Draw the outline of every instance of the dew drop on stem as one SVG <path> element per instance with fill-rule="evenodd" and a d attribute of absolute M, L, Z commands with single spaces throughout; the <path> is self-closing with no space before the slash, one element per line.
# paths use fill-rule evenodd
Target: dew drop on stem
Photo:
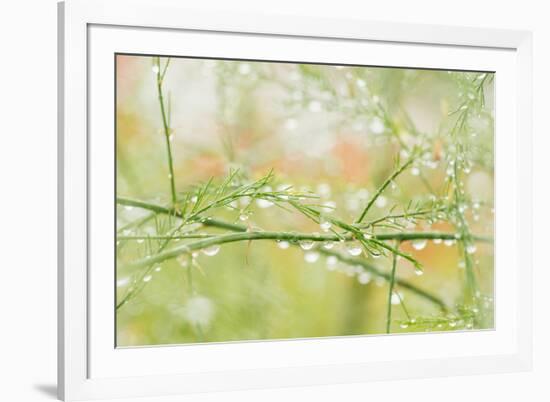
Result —
<path fill-rule="evenodd" d="M 256 201 L 257 206 L 262 209 L 265 209 L 270 207 L 274 205 L 275 204 L 271 201 L 266 199 L 260 198 L 259 197 Z"/>
<path fill-rule="evenodd" d="M 325 231 L 323 232 L 328 232 L 330 229 L 332 225 L 332 223 L 324 217 L 321 217 L 319 223 L 321 230 Z"/>
<path fill-rule="evenodd" d="M 422 250 L 426 247 L 427 243 L 427 240 L 425 239 L 417 239 L 412 241 L 412 247 L 416 250 Z"/>
<path fill-rule="evenodd" d="M 353 241 L 346 244 L 346 249 L 348 253 L 352 256 L 359 256 L 362 252 L 362 248 L 359 242 L 353 242 Z"/>
<path fill-rule="evenodd" d="M 450 239 L 445 239 L 443 242 L 445 246 L 446 246 L 450 247 L 454 245 L 455 241 L 456 240 Z"/>
<path fill-rule="evenodd" d="M 277 242 L 277 246 L 281 249 L 288 249 L 290 245 L 288 241 L 282 240 L 278 240 Z"/>
<path fill-rule="evenodd" d="M 299 241 L 299 243 L 300 247 L 304 250 L 310 250 L 313 248 L 314 244 L 314 242 L 310 240 L 303 240 Z"/>
<path fill-rule="evenodd" d="M 220 250 L 220 246 L 216 244 L 202 249 L 203 254 L 207 256 L 212 256 L 216 255 L 219 251 Z"/>
<path fill-rule="evenodd" d="M 394 292 L 391 296 L 391 303 L 392 305 L 396 305 L 400 303 L 401 299 L 402 296 Z"/>
<path fill-rule="evenodd" d="M 325 241 L 323 244 L 323 248 L 327 250 L 329 250 L 333 248 L 334 246 L 334 242 L 332 241 Z"/>

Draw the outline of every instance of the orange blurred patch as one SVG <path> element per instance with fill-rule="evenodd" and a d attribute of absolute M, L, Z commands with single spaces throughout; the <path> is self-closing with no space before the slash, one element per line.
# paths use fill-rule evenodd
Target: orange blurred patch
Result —
<path fill-rule="evenodd" d="M 358 183 L 363 183 L 367 181 L 369 172 L 368 167 L 369 156 L 356 141 L 345 140 L 339 142 L 334 146 L 333 151 L 334 156 L 338 161 L 340 168 L 341 178 L 347 182 Z"/>
<path fill-rule="evenodd" d="M 151 63 L 150 58 L 132 56 L 122 55 L 117 55 L 116 64 L 117 71 L 116 72 L 117 96 L 118 99 L 122 100 L 126 97 L 132 95 L 132 91 L 134 91 L 136 85 L 139 81 L 143 71 L 144 63 Z"/>
<path fill-rule="evenodd" d="M 217 156 L 211 155 L 201 155 L 191 161 L 191 168 L 193 172 L 193 176 L 197 178 L 201 181 L 209 179 L 211 177 L 219 177 L 225 175 L 225 166 L 224 161 Z"/>
<path fill-rule="evenodd" d="M 426 246 L 426 247 L 421 250 L 413 249 L 411 241 L 406 241 L 401 244 L 400 250 L 411 255 L 423 265 L 426 271 L 449 271 L 455 269 L 458 257 L 455 244 L 451 248 L 446 246 L 441 243 L 437 245 L 432 242 L 434 241 L 428 240 Z M 425 230 L 426 231 L 453 233 L 455 230 L 453 226 L 447 222 L 439 222 L 433 224 L 430 228 Z M 420 225 L 413 230 L 415 231 L 422 232 L 423 230 Z"/>

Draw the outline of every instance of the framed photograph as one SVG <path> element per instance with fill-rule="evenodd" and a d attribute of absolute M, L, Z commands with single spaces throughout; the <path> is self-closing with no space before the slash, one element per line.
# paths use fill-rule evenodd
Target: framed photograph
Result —
<path fill-rule="evenodd" d="M 59 397 L 65 400 L 158 396 L 198 392 L 528 370 L 531 366 L 531 35 L 527 32 L 359 21 L 332 21 L 294 17 L 203 13 L 184 9 L 178 1 L 70 0 L 59 4 L 59 245 Z"/>

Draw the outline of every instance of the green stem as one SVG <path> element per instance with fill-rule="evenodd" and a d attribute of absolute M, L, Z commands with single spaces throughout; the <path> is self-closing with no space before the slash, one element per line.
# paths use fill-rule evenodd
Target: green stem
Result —
<path fill-rule="evenodd" d="M 170 130 L 167 116 L 165 108 L 163 92 L 162 87 L 164 76 L 169 62 L 169 58 L 163 71 L 161 71 L 160 64 L 160 57 L 157 60 L 157 65 L 158 69 L 157 74 L 157 89 L 160 106 L 163 127 L 165 139 L 168 162 L 170 185 L 171 196 L 172 204 L 175 208 L 177 202 L 175 182 L 173 163 L 173 159 L 171 146 L 170 139 Z"/>
<path fill-rule="evenodd" d="M 320 242 L 329 241 L 352 241 L 356 238 L 352 235 L 341 235 L 319 234 L 288 232 L 257 232 L 259 233 L 266 233 L 275 236 L 269 240 L 287 240 L 292 241 L 307 240 Z M 388 233 L 373 235 L 371 240 L 392 240 L 407 241 L 425 239 L 434 239 L 449 240 L 456 239 L 455 234 L 451 233 L 437 232 L 404 232 L 402 233 Z M 210 234 L 183 234 L 181 235 L 168 236 L 158 235 L 130 236 L 118 236 L 117 240 L 177 240 L 190 239 L 217 238 L 221 236 Z M 376 242 L 376 244 L 380 245 L 393 253 L 403 256 L 403 253 L 398 252 L 390 246 Z M 477 240 L 483 242 L 489 242 L 491 239 L 484 237 L 478 237 Z M 284 237 L 279 239 L 278 235 Z M 240 233 L 245 230 L 239 230 Z M 247 232 L 251 234 L 256 232 Z"/>
<path fill-rule="evenodd" d="M 392 240 L 407 241 L 421 239 L 431 239 L 452 240 L 456 239 L 455 233 L 433 232 L 400 232 L 398 233 L 388 233 L 372 235 L 372 239 L 379 240 Z M 171 215 L 183 219 L 182 214 L 173 208 L 169 208 L 139 200 L 122 197 L 117 197 L 117 203 L 121 205 L 137 207 L 161 214 Z M 208 218 L 203 220 L 197 217 L 196 221 L 200 222 L 205 226 L 231 230 L 235 232 L 245 232 L 249 229 L 244 225 L 230 223 L 212 218 Z M 326 234 L 322 235 L 302 234 L 312 240 L 323 241 L 351 240 L 355 238 L 352 234 L 347 236 Z M 481 242 L 493 242 L 492 238 L 483 236 L 472 236 L 473 240 Z M 296 235 L 296 233 L 285 233 L 288 234 Z M 275 232 L 280 234 L 285 232 Z M 178 238 L 176 236 L 171 238 Z"/>
<path fill-rule="evenodd" d="M 387 307 L 386 328 L 386 333 L 390 333 L 391 322 L 392 306 L 391 301 L 395 284 L 395 279 L 397 263 L 397 254 L 393 252 L 392 263 L 392 267 L 389 286 L 388 297 Z M 399 245 L 396 245 L 395 249 L 398 249 Z"/>
<path fill-rule="evenodd" d="M 388 215 L 374 220 L 364 224 L 360 227 L 366 227 L 373 226 L 385 221 L 392 219 L 399 219 L 403 218 L 405 219 L 413 217 L 431 214 L 435 212 L 439 212 L 444 211 L 448 208 L 444 207 L 441 207 L 439 208 L 421 210 L 409 213 L 398 214 L 394 215 Z"/>
<path fill-rule="evenodd" d="M 386 180 L 378 189 L 374 195 L 370 200 L 355 223 L 359 223 L 363 220 L 367 213 L 370 209 L 377 199 L 391 182 L 405 170 L 411 165 L 415 158 L 411 158 L 400 167 L 389 177 Z"/>
<path fill-rule="evenodd" d="M 328 241 L 351 240 L 355 239 L 355 235 L 327 234 L 317 234 L 286 232 L 247 232 L 248 228 L 244 225 L 229 223 L 211 218 L 198 221 L 206 226 L 230 230 L 236 233 L 207 237 L 202 240 L 175 248 L 158 254 L 152 258 L 148 258 L 128 264 L 129 267 L 153 266 L 153 264 L 186 253 L 214 245 L 241 241 L 258 240 L 283 240 L 291 242 L 296 242 L 301 240 L 316 241 Z M 455 233 L 428 232 L 413 232 L 409 233 L 390 233 L 373 235 L 374 240 L 390 240 L 405 241 L 419 239 L 456 239 Z M 121 205 L 132 206 L 167 215 L 183 218 L 182 213 L 173 208 L 168 208 L 143 201 L 121 197 L 117 197 L 117 203 Z M 390 274 L 380 271 L 371 265 L 363 258 L 354 258 L 345 256 L 338 253 L 319 248 L 320 253 L 326 255 L 333 255 L 344 263 L 362 267 L 377 276 L 390 280 Z M 438 305 L 443 311 L 447 311 L 445 304 L 437 297 L 403 280 L 395 279 L 395 283 Z M 476 236 L 472 239 L 484 242 L 491 242 L 492 238 Z M 160 240 L 175 240 L 179 236 L 158 236 Z M 121 307 L 124 303 L 120 303 L 117 308 Z"/>
<path fill-rule="evenodd" d="M 322 254 L 328 256 L 335 256 L 339 261 L 352 266 L 360 266 L 365 270 L 378 277 L 380 277 L 390 282 L 391 274 L 380 270 L 369 263 L 367 259 L 356 257 L 349 257 L 336 252 L 323 249 L 317 250 Z M 395 278 L 395 284 L 404 289 L 406 289 L 419 296 L 426 299 L 435 304 L 444 312 L 447 312 L 447 307 L 443 300 L 432 294 L 419 288 L 406 280 Z"/>
<path fill-rule="evenodd" d="M 186 245 L 181 246 L 158 254 L 151 258 L 146 258 L 127 265 L 126 268 L 138 268 L 144 266 L 149 266 L 178 256 L 185 253 L 189 255 L 192 251 L 215 245 L 256 239 L 271 240 L 285 240 L 289 241 L 306 240 L 318 240 L 317 236 L 313 235 L 298 235 L 294 233 L 264 232 L 245 232 L 241 233 L 235 233 L 213 237 Z M 370 264 L 365 259 L 359 258 L 348 257 L 339 253 L 323 249 L 317 249 L 321 254 L 329 256 L 334 256 L 342 262 L 355 266 L 359 266 L 376 276 L 384 278 L 386 280 L 390 280 L 389 274 L 379 270 Z M 448 310 L 445 304 L 440 298 L 427 292 L 404 280 L 395 279 L 395 283 L 404 288 L 432 302 L 440 307 L 444 311 Z M 117 308 L 121 307 L 129 298 L 125 298 L 124 302 L 119 304 Z"/>

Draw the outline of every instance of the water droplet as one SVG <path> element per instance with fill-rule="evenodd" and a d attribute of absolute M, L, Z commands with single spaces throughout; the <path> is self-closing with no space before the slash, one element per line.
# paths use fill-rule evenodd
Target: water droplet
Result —
<path fill-rule="evenodd" d="M 248 213 L 241 213 L 239 216 L 239 220 L 245 222 L 243 221 L 247 221 L 249 218 L 249 217 Z"/>
<path fill-rule="evenodd" d="M 310 102 L 308 106 L 309 111 L 316 113 L 321 111 L 322 109 L 322 104 L 318 101 L 314 100 Z"/>
<path fill-rule="evenodd" d="M 187 302 L 182 312 L 186 320 L 193 325 L 199 325 L 204 328 L 208 326 L 213 316 L 215 311 L 213 302 L 209 299 L 203 296 L 192 296 Z"/>
<path fill-rule="evenodd" d="M 457 324 L 456 321 L 452 320 L 448 322 L 449 327 L 453 328 L 456 327 Z"/>
<path fill-rule="evenodd" d="M 124 208 L 126 211 L 132 211 L 134 207 L 129 205 L 125 205 Z"/>
<path fill-rule="evenodd" d="M 391 303 L 392 305 L 396 305 L 400 303 L 400 295 L 394 292 L 391 296 Z"/>
<path fill-rule="evenodd" d="M 412 247 L 416 250 L 421 250 L 425 248 L 427 244 L 427 240 L 425 239 L 417 239 L 412 241 Z"/>
<path fill-rule="evenodd" d="M 456 240 L 450 239 L 446 239 L 443 241 L 444 245 L 449 247 L 454 245 L 455 241 Z"/>
<path fill-rule="evenodd" d="M 408 328 L 409 324 L 408 322 L 403 322 L 400 324 L 400 328 L 404 329 Z"/>
<path fill-rule="evenodd" d="M 414 176 L 418 176 L 420 173 L 420 169 L 418 167 L 414 166 L 411 170 L 411 174 Z"/>
<path fill-rule="evenodd" d="M 375 252 L 371 251 L 370 253 L 370 257 L 374 259 L 377 259 L 381 257 L 382 255 L 382 253 L 380 252 Z M 400 257 L 401 256 L 397 256 L 398 260 Z"/>
<path fill-rule="evenodd" d="M 247 75 L 251 72 L 251 68 L 250 64 L 246 63 L 241 63 L 239 66 L 239 73 L 243 75 Z"/>
<path fill-rule="evenodd" d="M 259 199 L 256 199 L 256 203 L 259 208 L 265 209 L 270 207 L 274 205 L 272 201 L 265 199 L 261 198 L 257 198 Z"/>
<path fill-rule="evenodd" d="M 320 220 L 320 227 L 324 232 L 328 232 L 330 229 L 332 225 L 330 221 L 325 218 L 321 217 Z"/>
<path fill-rule="evenodd" d="M 143 278 L 143 282 L 147 282 L 151 281 L 152 277 L 152 275 L 147 275 Z"/>
<path fill-rule="evenodd" d="M 154 65 L 152 68 L 152 72 L 155 74 L 158 74 L 160 71 L 160 69 L 158 65 Z"/>
<path fill-rule="evenodd" d="M 277 246 L 281 249 L 288 249 L 290 245 L 291 244 L 287 241 L 282 240 L 278 240 L 277 242 Z"/>
<path fill-rule="evenodd" d="M 298 124 L 297 123 L 296 119 L 292 118 L 290 118 L 286 120 L 284 126 L 286 130 L 290 131 L 294 131 L 297 127 Z"/>
<path fill-rule="evenodd" d="M 437 245 L 442 243 L 442 239 L 440 238 L 435 238 L 434 240 L 433 238 L 433 243 Z"/>
<path fill-rule="evenodd" d="M 370 131 L 374 134 L 380 134 L 384 132 L 385 128 L 383 121 L 379 118 L 375 116 L 370 123 L 369 127 Z M 374 98 L 373 96 L 373 100 L 374 102 Z"/>
<path fill-rule="evenodd" d="M 381 195 L 376 199 L 375 204 L 378 208 L 384 208 L 387 204 L 387 198 L 382 195 Z"/>
<path fill-rule="evenodd" d="M 466 252 L 469 254 L 474 254 L 477 250 L 477 248 L 475 244 L 468 244 L 466 248 Z"/>
<path fill-rule="evenodd" d="M 361 272 L 358 276 L 358 282 L 363 285 L 364 285 L 368 284 L 371 280 L 371 274 L 368 272 Z"/>
<path fill-rule="evenodd" d="M 178 256 L 177 258 L 177 262 L 183 267 L 187 267 L 188 265 L 188 259 L 187 255 L 181 254 L 183 255 Z"/>
<path fill-rule="evenodd" d="M 161 266 L 157 266 L 154 270 L 155 272 L 159 272 L 163 269 L 162 268 Z"/>
<path fill-rule="evenodd" d="M 466 265 L 465 261 L 462 260 L 458 262 L 458 268 L 463 269 L 467 266 Z"/>
<path fill-rule="evenodd" d="M 336 265 L 337 265 L 338 261 L 337 257 L 335 256 L 328 256 L 326 259 L 327 266 L 329 270 L 333 270 Z"/>
<path fill-rule="evenodd" d="M 333 201 L 327 201 L 322 204 L 324 212 L 327 213 L 333 212 L 336 207 L 336 203 Z"/>
<path fill-rule="evenodd" d="M 203 254 L 207 256 L 212 256 L 216 255 L 219 251 L 220 250 L 220 246 L 216 244 L 202 249 Z"/>
<path fill-rule="evenodd" d="M 138 244 L 142 244 L 144 241 L 144 239 L 143 238 L 139 238 L 138 240 L 137 238 L 137 242 Z"/>
<path fill-rule="evenodd" d="M 317 194 L 322 197 L 326 198 L 330 197 L 331 193 L 331 187 L 329 184 L 325 183 L 320 183 L 317 187 Z"/>
<path fill-rule="evenodd" d="M 309 251 L 304 254 L 304 258 L 306 262 L 310 263 L 314 263 L 318 260 L 320 255 L 318 252 L 314 251 Z"/>
<path fill-rule="evenodd" d="M 369 240 L 372 239 L 372 234 L 368 233 L 365 233 L 364 232 L 363 237 L 365 240 Z"/>
<path fill-rule="evenodd" d="M 302 249 L 307 251 L 312 249 L 314 245 L 314 241 L 308 240 L 302 240 L 298 242 L 300 243 L 299 244 Z"/>
<path fill-rule="evenodd" d="M 359 242 L 348 242 L 346 245 L 346 249 L 349 254 L 353 256 L 359 256 L 362 252 L 362 248 Z"/>
<path fill-rule="evenodd" d="M 325 241 L 323 244 L 323 248 L 327 250 L 329 250 L 333 248 L 334 246 L 334 242 L 332 241 Z"/>
<path fill-rule="evenodd" d="M 118 279 L 116 283 L 117 287 L 121 287 L 126 286 L 129 282 L 129 278 L 127 277 L 119 279 Z"/>
<path fill-rule="evenodd" d="M 421 276 L 425 273 L 424 272 L 421 268 L 417 267 L 416 266 L 414 271 L 417 276 Z"/>

